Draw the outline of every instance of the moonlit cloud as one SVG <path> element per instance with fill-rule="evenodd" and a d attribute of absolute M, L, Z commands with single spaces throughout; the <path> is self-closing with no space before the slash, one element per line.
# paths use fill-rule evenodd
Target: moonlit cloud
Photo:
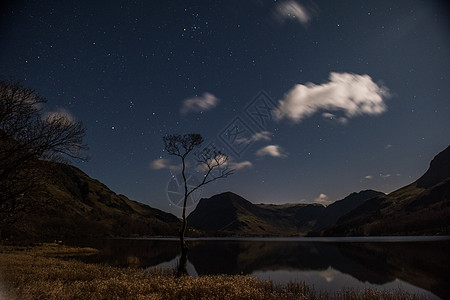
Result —
<path fill-rule="evenodd" d="M 274 111 L 275 118 L 279 120 L 287 118 L 297 123 L 321 110 L 334 111 L 342 111 L 345 115 L 347 119 L 356 116 L 365 114 L 372 115 L 377 115 L 386 111 L 386 106 L 383 100 L 389 96 L 388 89 L 373 82 L 370 76 L 347 73 L 335 73 L 330 73 L 329 82 L 318 85 L 312 83 L 302 84 L 298 84 L 289 91 L 279 103 L 278 107 Z"/>
<path fill-rule="evenodd" d="M 373 179 L 373 176 L 372 175 L 368 175 L 364 177 L 366 178 L 365 179 L 369 180 Z"/>
<path fill-rule="evenodd" d="M 318 196 L 318 197 L 314 199 L 314 202 L 317 203 L 321 204 L 325 206 L 326 206 L 330 204 L 331 204 L 331 202 L 328 198 L 328 196 L 322 193 Z"/>
<path fill-rule="evenodd" d="M 275 16 L 281 23 L 287 20 L 291 20 L 296 21 L 300 23 L 305 26 L 311 19 L 311 15 L 306 8 L 295 1 L 290 0 L 279 3 L 275 9 Z"/>
<path fill-rule="evenodd" d="M 62 121 L 66 122 L 70 124 L 74 124 L 75 122 L 75 118 L 68 110 L 61 108 L 60 108 L 55 111 L 51 112 L 48 112 L 44 114 L 44 118 L 47 122 Z"/>
<path fill-rule="evenodd" d="M 180 166 L 170 164 L 170 160 L 164 158 L 160 158 L 155 160 L 150 163 L 150 168 L 156 170 L 164 169 L 168 169 L 172 171 L 178 171 L 180 168 Z"/>
<path fill-rule="evenodd" d="M 202 96 L 198 97 L 189 98 L 184 100 L 182 106 L 180 110 L 180 113 L 184 115 L 189 113 L 190 112 L 200 112 L 209 110 L 213 108 L 218 105 L 219 101 L 219 99 L 212 94 L 207 92 L 205 92 Z"/>
<path fill-rule="evenodd" d="M 213 159 L 209 160 L 208 163 L 210 166 L 219 167 L 228 167 L 228 168 L 236 171 L 239 170 L 247 168 L 250 168 L 254 165 L 249 161 L 235 162 L 231 157 L 223 156 L 225 155 L 221 155 Z M 206 164 L 201 164 L 197 166 L 196 171 L 201 172 L 207 171 L 208 169 L 208 165 Z"/>
<path fill-rule="evenodd" d="M 235 142 L 238 143 L 249 143 L 263 140 L 266 141 L 270 141 L 271 139 L 271 132 L 267 131 L 264 131 L 253 134 L 250 138 L 241 137 L 243 138 L 237 138 Z"/>
<path fill-rule="evenodd" d="M 229 165 L 231 169 L 236 170 L 240 170 L 246 168 L 250 168 L 254 165 L 249 161 L 235 162 L 231 161 Z"/>
<path fill-rule="evenodd" d="M 267 155 L 275 157 L 284 157 L 288 156 L 284 153 L 284 151 L 280 146 L 276 145 L 268 145 L 258 150 L 256 153 L 257 156 L 265 156 Z"/>

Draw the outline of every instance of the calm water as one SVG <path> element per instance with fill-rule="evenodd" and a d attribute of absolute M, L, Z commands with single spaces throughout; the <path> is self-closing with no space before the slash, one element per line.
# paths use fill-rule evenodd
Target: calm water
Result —
<path fill-rule="evenodd" d="M 188 256 L 189 262 L 188 269 L 191 275 L 218 274 L 249 274 L 262 279 L 269 279 L 275 282 L 304 281 L 320 289 L 332 292 L 345 286 L 360 289 L 371 287 L 382 289 L 394 289 L 398 288 L 417 293 L 424 293 L 432 299 L 450 299 L 450 237 L 378 237 L 376 238 L 276 238 L 232 239 L 226 238 L 188 239 L 189 252 Z M 109 239 L 111 240 L 76 241 L 77 245 L 94 247 L 100 250 L 99 255 L 83 259 L 92 262 L 102 262 L 117 266 L 133 266 L 143 268 L 161 267 L 176 268 L 179 249 L 178 239 Z"/>

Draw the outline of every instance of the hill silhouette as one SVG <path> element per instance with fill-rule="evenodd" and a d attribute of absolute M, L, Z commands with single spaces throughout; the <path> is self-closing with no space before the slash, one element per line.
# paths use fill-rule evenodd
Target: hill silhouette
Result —
<path fill-rule="evenodd" d="M 342 200 L 338 201 L 327 207 L 320 204 L 286 204 L 282 205 L 266 204 L 254 204 L 240 196 L 230 192 L 223 193 L 212 197 L 208 199 L 201 199 L 197 207 L 188 217 L 188 224 L 192 227 L 196 229 L 205 231 L 211 234 L 228 235 L 259 236 L 286 236 L 305 235 L 312 230 L 321 229 L 336 222 L 340 217 L 349 212 L 360 204 L 367 200 L 383 193 L 369 190 L 358 193 L 354 193 Z"/>
<path fill-rule="evenodd" d="M 450 234 L 450 145 L 432 160 L 428 169 L 423 176 L 414 182 L 387 195 L 379 196 L 369 200 L 338 220 L 336 224 L 324 231 L 325 235 L 421 235 Z"/>
<path fill-rule="evenodd" d="M 42 176 L 46 177 L 45 183 L 40 190 L 30 195 L 25 195 L 17 201 L 14 211 L 8 211 L 4 209 L 0 212 L 0 218 L 3 222 L 1 230 L 2 237 L 17 240 L 40 240 L 59 239 L 79 237 L 111 237 L 118 236 L 123 237 L 161 235 L 177 235 L 179 220 L 173 215 L 129 199 L 125 196 L 114 193 L 108 187 L 97 180 L 91 178 L 79 169 L 71 165 L 41 161 Z"/>
<path fill-rule="evenodd" d="M 370 190 L 354 193 L 326 207 L 319 204 L 287 204 L 283 205 L 265 204 L 255 204 L 233 193 L 229 192 L 216 195 L 208 199 L 201 199 L 197 207 L 188 217 L 189 225 L 196 229 L 205 231 L 212 235 L 263 236 L 301 236 L 305 235 L 348 236 L 389 235 L 425 235 L 450 234 L 450 145 L 432 160 L 428 169 L 418 180 L 387 195 L 381 192 Z"/>
<path fill-rule="evenodd" d="M 295 236 L 314 235 L 337 236 L 394 235 L 430 235 L 450 233 L 450 145 L 432 160 L 427 171 L 416 181 L 389 194 L 368 190 L 354 193 L 326 207 L 320 204 L 255 204 L 231 192 L 227 192 L 213 196 L 208 199 L 201 199 L 196 208 L 188 217 L 188 225 L 194 229 L 196 235 L 271 236 Z M 116 194 L 105 185 L 89 176 L 74 166 L 58 163 L 41 161 L 42 176 L 46 178 L 45 185 L 35 193 L 22 195 L 16 202 L 13 210 L 8 210 L 8 204 L 4 205 L 0 211 L 1 237 L 16 240 L 39 240 L 64 239 L 78 237 L 130 237 L 164 235 L 177 236 L 180 222 L 176 216 Z"/>

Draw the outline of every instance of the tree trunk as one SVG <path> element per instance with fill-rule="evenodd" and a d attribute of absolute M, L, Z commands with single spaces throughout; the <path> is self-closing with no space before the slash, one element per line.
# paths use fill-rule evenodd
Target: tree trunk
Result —
<path fill-rule="evenodd" d="M 188 275 L 187 268 L 187 260 L 188 248 L 184 240 L 184 236 L 182 239 L 181 237 L 181 233 L 180 233 L 181 253 L 177 273 L 177 277 L 182 277 L 180 276 Z"/>
<path fill-rule="evenodd" d="M 184 238 L 187 225 L 186 214 L 186 207 L 188 196 L 189 196 L 187 188 L 187 182 L 185 174 L 185 162 L 183 157 L 182 161 L 183 165 L 182 169 L 182 173 L 184 182 L 184 199 L 182 217 L 182 225 L 181 229 L 179 233 L 180 239 L 181 254 L 179 263 L 178 267 L 177 276 L 178 277 L 185 275 L 188 275 L 187 268 L 187 256 L 188 248 Z"/>
<path fill-rule="evenodd" d="M 184 238 L 185 233 L 186 229 L 187 223 L 185 216 L 185 212 L 183 210 L 183 221 L 182 226 L 179 233 L 180 241 L 181 254 L 178 267 L 177 273 L 177 277 L 183 276 L 184 275 L 188 275 L 187 268 L 187 258 L 188 248 Z"/>

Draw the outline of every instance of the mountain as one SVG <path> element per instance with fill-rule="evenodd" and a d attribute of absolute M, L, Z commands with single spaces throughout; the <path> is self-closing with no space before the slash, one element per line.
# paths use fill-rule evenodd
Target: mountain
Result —
<path fill-rule="evenodd" d="M 267 235 L 272 236 L 280 235 L 284 236 L 289 235 L 297 235 L 302 231 L 310 227 L 307 223 L 316 218 L 324 207 L 320 205 L 307 204 L 289 205 L 280 206 L 274 205 L 257 205 L 250 202 L 242 197 L 230 192 L 226 192 L 212 197 L 208 199 L 201 199 L 195 210 L 188 217 L 188 223 L 191 227 L 211 233 L 215 234 L 257 236 Z M 295 218 L 301 214 L 302 218 Z"/>
<path fill-rule="evenodd" d="M 414 182 L 387 195 L 382 195 L 369 200 L 339 219 L 336 224 L 325 230 L 322 234 L 335 236 L 360 235 L 419 235 L 450 234 L 450 145 L 432 160 L 428 169 L 423 176 Z"/>
<path fill-rule="evenodd" d="M 369 190 L 358 193 L 354 193 L 342 200 L 338 201 L 327 207 L 320 204 L 285 204 L 281 205 L 267 204 L 254 204 L 238 195 L 228 192 L 216 195 L 208 199 L 201 199 L 197 207 L 188 217 L 188 225 L 196 229 L 201 230 L 214 234 L 234 235 L 257 236 L 285 236 L 304 235 L 313 230 L 319 230 L 335 223 L 339 218 L 353 209 L 368 199 L 384 194 L 380 192 Z"/>
<path fill-rule="evenodd" d="M 335 202 L 326 207 L 324 211 L 320 216 L 314 228 L 319 229 L 327 227 L 333 225 L 337 222 L 339 218 L 348 213 L 366 201 L 377 196 L 384 195 L 384 193 L 378 191 L 370 190 L 366 190 L 358 193 L 355 192 L 351 194 L 343 199 Z"/>
<path fill-rule="evenodd" d="M 42 240 L 81 237 L 110 237 L 119 236 L 123 237 L 161 235 L 177 235 L 179 219 L 173 215 L 129 199 L 122 195 L 118 195 L 113 192 L 105 185 L 98 181 L 91 178 L 76 167 L 70 165 L 51 162 L 42 162 L 41 171 L 46 183 L 38 191 L 30 195 L 24 194 L 15 205 L 14 210 L 8 209 L 6 204 L 0 212 L 1 237 L 22 240 Z"/>

